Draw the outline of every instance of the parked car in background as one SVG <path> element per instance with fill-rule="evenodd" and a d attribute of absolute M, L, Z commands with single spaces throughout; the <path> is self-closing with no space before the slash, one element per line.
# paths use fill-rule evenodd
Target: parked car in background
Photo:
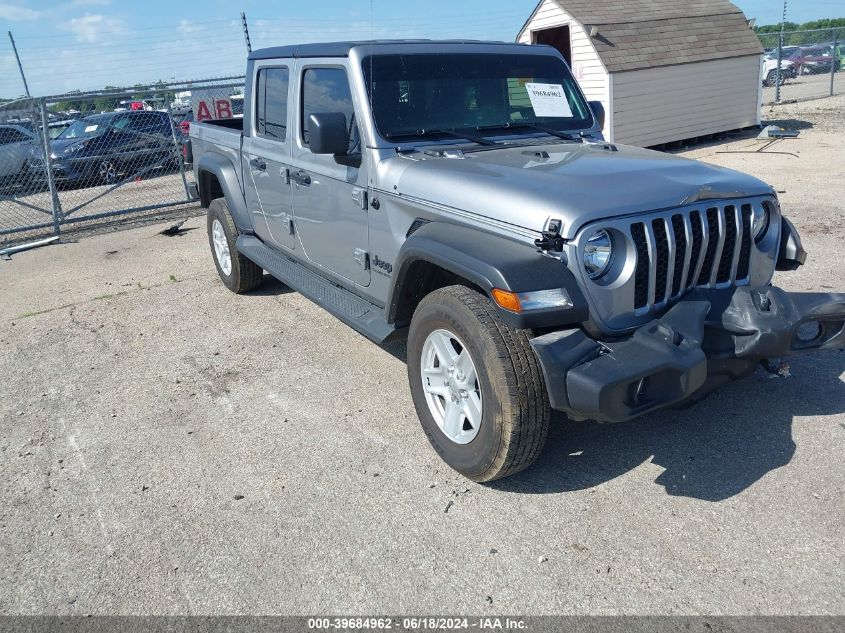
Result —
<path fill-rule="evenodd" d="M 797 75 L 802 75 L 824 73 L 830 73 L 832 63 L 837 71 L 839 67 L 839 60 L 834 58 L 832 53 L 831 46 L 817 45 L 799 47 L 788 56 L 788 61 L 792 62 L 796 69 Z"/>
<path fill-rule="evenodd" d="M 790 65 L 788 67 L 788 78 L 793 78 L 797 76 L 797 68 L 794 63 L 790 58 L 798 49 L 798 46 L 786 46 L 782 48 L 781 57 L 782 61 L 789 61 Z M 773 59 L 777 60 L 778 56 L 778 49 L 774 48 L 768 55 Z"/>
<path fill-rule="evenodd" d="M 48 124 L 48 133 L 50 139 L 55 139 L 69 127 L 76 122 L 76 119 L 63 119 L 65 120 L 53 121 Z"/>
<path fill-rule="evenodd" d="M 11 184 L 25 183 L 28 179 L 27 175 L 26 162 L 32 150 L 37 144 L 37 135 L 26 127 L 17 124 L 0 125 L 0 185 L 7 186 Z"/>
<path fill-rule="evenodd" d="M 845 42 L 840 41 L 835 44 L 832 42 L 827 42 L 823 45 L 830 47 L 832 50 L 837 72 L 845 68 Z"/>
<path fill-rule="evenodd" d="M 790 60 L 781 60 L 780 69 L 780 73 L 777 72 L 778 64 L 776 51 L 774 57 L 764 55 L 761 66 L 761 81 L 763 86 L 775 86 L 778 82 L 782 85 L 787 78 L 795 76 L 792 69 L 794 65 Z"/>
<path fill-rule="evenodd" d="M 141 110 L 92 115 L 76 121 L 51 141 L 51 161 L 56 182 L 88 186 L 100 184 L 114 184 L 127 174 L 140 173 L 145 174 L 154 167 L 173 167 L 178 165 L 178 153 L 177 144 L 179 137 L 167 113 Z M 37 155 L 29 158 L 29 168 L 32 174 L 44 173 L 43 159 Z"/>
<path fill-rule="evenodd" d="M 233 118 L 242 118 L 244 114 L 244 94 L 236 94 L 230 96 L 230 100 Z"/>

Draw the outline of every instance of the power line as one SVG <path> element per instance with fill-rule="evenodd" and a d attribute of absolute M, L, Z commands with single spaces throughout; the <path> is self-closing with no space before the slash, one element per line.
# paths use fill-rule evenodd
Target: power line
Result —
<path fill-rule="evenodd" d="M 225 19 L 221 19 L 205 21 L 198 21 L 182 20 L 179 24 L 163 26 L 139 27 L 131 27 L 131 31 L 164 30 L 182 27 L 194 27 L 192 26 L 229 22 L 237 24 L 237 21 L 230 18 Z M 31 35 L 18 38 L 22 40 L 49 39 L 52 40 L 67 37 L 78 37 L 78 35 L 72 32 L 68 32 L 65 34 L 41 35 Z"/>

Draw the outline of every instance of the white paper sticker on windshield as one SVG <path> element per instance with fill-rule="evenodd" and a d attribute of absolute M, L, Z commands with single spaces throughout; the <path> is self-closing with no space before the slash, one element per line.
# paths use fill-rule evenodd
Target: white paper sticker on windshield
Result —
<path fill-rule="evenodd" d="M 88 133 L 93 132 L 97 130 L 98 126 L 97 124 L 93 124 L 95 125 L 90 125 L 85 127 L 85 132 Z"/>
<path fill-rule="evenodd" d="M 571 118 L 573 115 L 564 90 L 562 85 L 558 84 L 526 83 L 525 85 L 530 100 L 536 116 L 541 117 L 548 117 Z"/>

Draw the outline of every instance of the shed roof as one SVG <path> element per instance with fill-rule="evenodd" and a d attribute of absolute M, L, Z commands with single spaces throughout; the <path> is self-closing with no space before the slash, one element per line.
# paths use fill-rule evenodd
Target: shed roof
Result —
<path fill-rule="evenodd" d="M 564 10 L 586 27 L 598 26 L 598 35 L 591 40 L 608 71 L 616 72 L 750 55 L 760 55 L 763 51 L 759 39 L 749 26 L 742 11 L 732 3 L 725 0 L 628 0 L 553 0 Z"/>

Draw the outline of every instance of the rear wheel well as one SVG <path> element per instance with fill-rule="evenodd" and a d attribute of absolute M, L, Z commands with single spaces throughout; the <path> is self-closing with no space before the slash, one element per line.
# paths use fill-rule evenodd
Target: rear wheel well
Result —
<path fill-rule="evenodd" d="M 417 307 L 424 297 L 434 291 L 447 286 L 462 285 L 472 289 L 486 296 L 485 292 L 477 285 L 462 277 L 440 266 L 424 260 L 419 260 L 410 264 L 408 269 L 404 276 L 405 281 L 402 285 L 393 320 L 396 324 L 408 325 Z"/>
<path fill-rule="evenodd" d="M 198 187 L 200 196 L 201 206 L 204 208 L 208 208 L 212 200 L 224 197 L 224 193 L 222 188 L 216 175 L 208 171 L 200 171 L 198 175 L 199 177 Z"/>

